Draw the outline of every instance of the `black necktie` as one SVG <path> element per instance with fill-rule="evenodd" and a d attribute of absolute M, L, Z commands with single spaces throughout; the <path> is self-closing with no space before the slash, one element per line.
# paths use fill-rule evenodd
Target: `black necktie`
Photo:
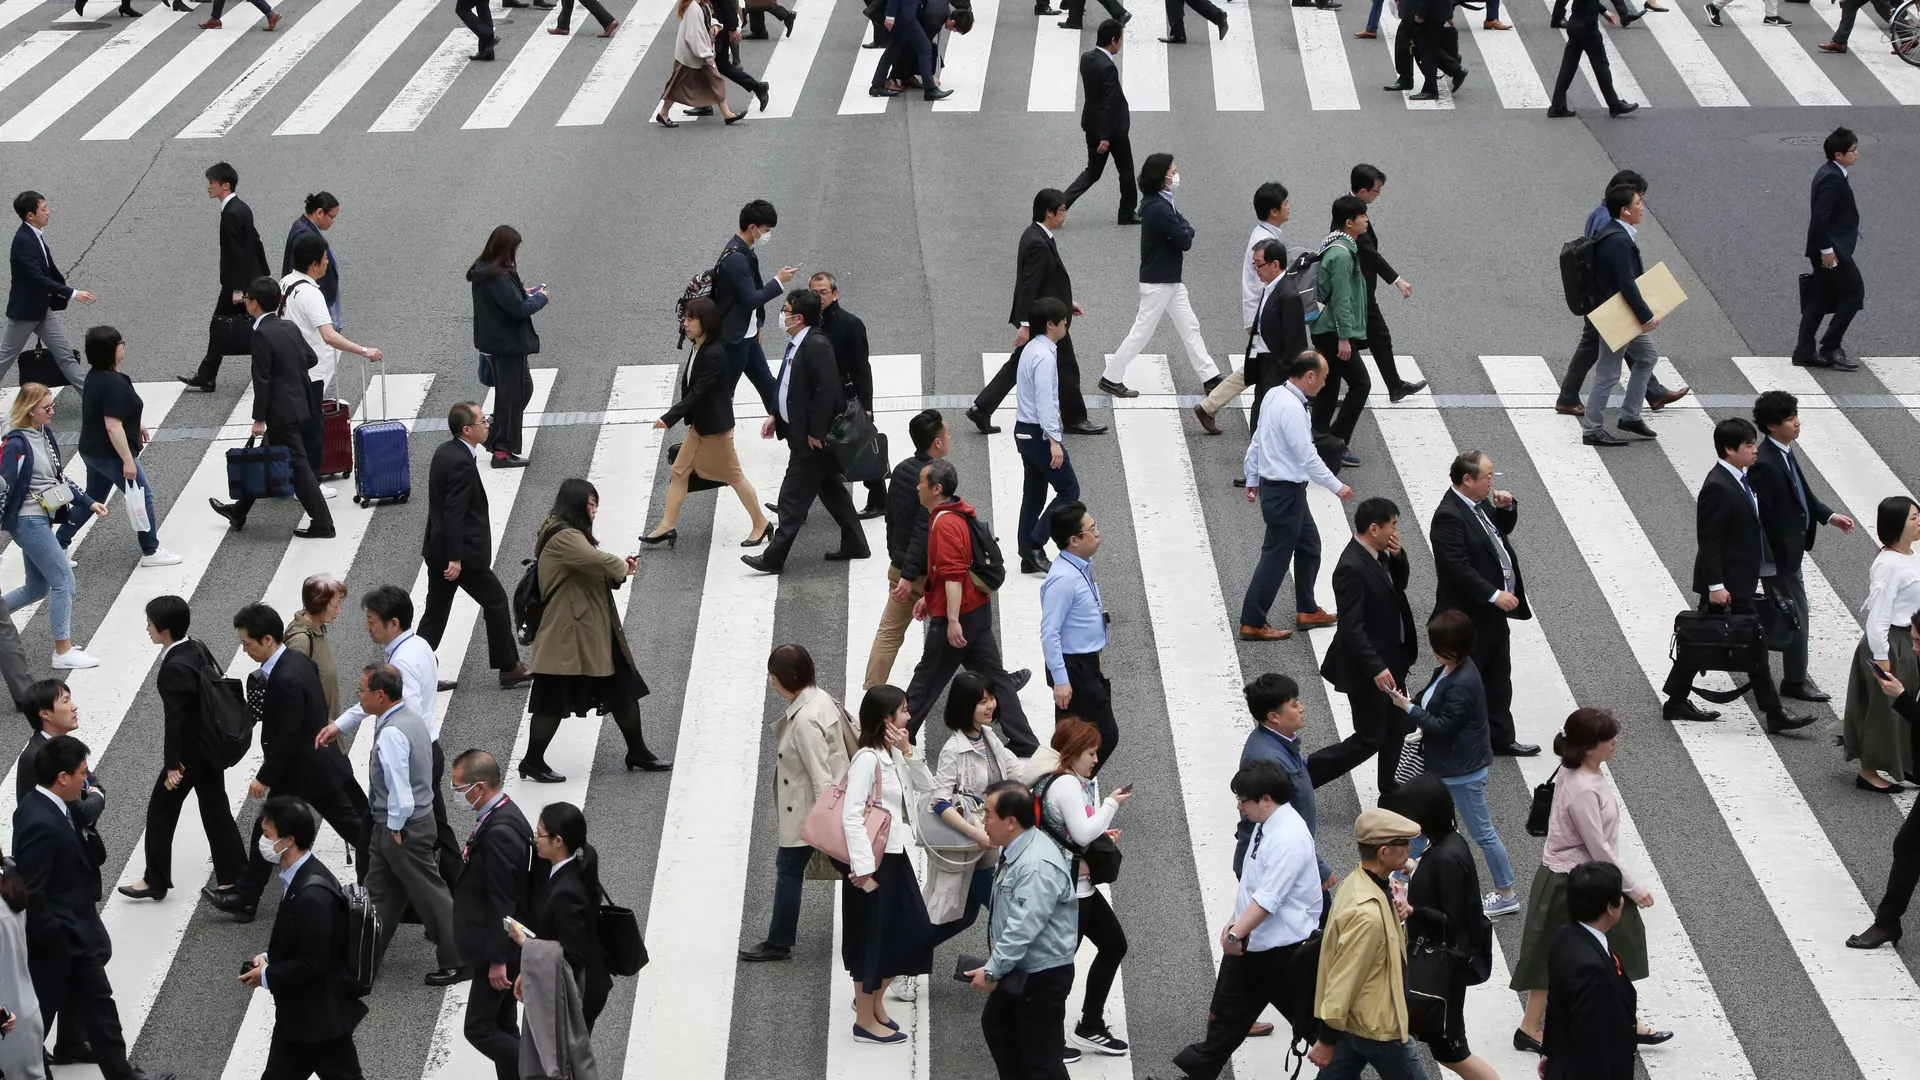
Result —
<path fill-rule="evenodd" d="M 1784 454 L 1787 464 L 1796 500 L 1801 508 L 1803 524 L 1810 513 L 1805 491 L 1804 477 L 1798 468 L 1797 459 L 1789 448 Z"/>

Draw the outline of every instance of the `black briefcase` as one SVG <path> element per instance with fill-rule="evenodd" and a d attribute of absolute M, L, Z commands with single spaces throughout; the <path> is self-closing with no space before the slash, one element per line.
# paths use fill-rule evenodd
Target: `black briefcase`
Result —
<path fill-rule="evenodd" d="M 1682 667 L 1698 671 L 1713 671 L 1746 674 L 1767 664 L 1766 649 L 1762 636 L 1760 616 L 1752 613 L 1737 613 L 1721 608 L 1678 612 L 1674 619 L 1670 658 Z M 1735 700 L 1750 687 L 1744 683 L 1729 691 L 1716 691 L 1693 687 L 1693 692 L 1710 701 L 1723 704 Z"/>
<path fill-rule="evenodd" d="M 1825 287 L 1824 280 L 1820 275 L 1810 272 L 1799 275 L 1799 292 L 1800 306 L 1802 313 L 1815 308 L 1822 314 L 1832 314 L 1836 309 L 1836 303 L 1832 291 Z"/>
<path fill-rule="evenodd" d="M 876 431 L 861 446 L 843 470 L 843 477 L 849 482 L 861 482 L 885 479 L 889 475 L 891 467 L 889 459 L 888 441 L 885 433 Z"/>
<path fill-rule="evenodd" d="M 856 479 L 848 473 L 863 457 L 871 452 L 873 440 L 877 432 L 873 422 L 857 397 L 849 396 L 840 414 L 833 417 L 821 438 L 824 445 L 836 458 L 843 474 L 849 479 Z M 872 478 L 877 479 L 887 474 L 885 468 Z"/>
<path fill-rule="evenodd" d="M 19 384 L 36 383 L 52 388 L 68 386 L 70 382 L 51 350 L 41 341 L 35 349 L 23 351 L 18 358 Z"/>
<path fill-rule="evenodd" d="M 1798 641 L 1802 617 L 1792 596 L 1786 592 L 1768 585 L 1764 596 L 1756 604 L 1759 617 L 1760 635 L 1763 646 L 1768 652 L 1783 652 L 1793 647 Z"/>
<path fill-rule="evenodd" d="M 210 317 L 209 336 L 210 350 L 222 357 L 252 355 L 253 318 L 242 312 L 238 314 L 216 314 Z"/>

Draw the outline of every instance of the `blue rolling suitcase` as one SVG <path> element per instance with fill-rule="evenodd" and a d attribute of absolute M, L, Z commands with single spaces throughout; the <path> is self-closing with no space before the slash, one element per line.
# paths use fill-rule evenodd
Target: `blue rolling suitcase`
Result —
<path fill-rule="evenodd" d="M 411 488 L 408 432 L 404 423 L 398 420 L 385 419 L 364 421 L 352 432 L 353 456 L 357 466 L 354 475 L 356 503 L 366 506 L 408 502 Z M 382 367 L 382 399 L 384 412 L 387 397 L 386 371 Z"/>

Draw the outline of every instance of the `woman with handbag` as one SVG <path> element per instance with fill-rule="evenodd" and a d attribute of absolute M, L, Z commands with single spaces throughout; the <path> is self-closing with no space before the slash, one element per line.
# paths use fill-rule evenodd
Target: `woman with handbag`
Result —
<path fill-rule="evenodd" d="M 1079 905 L 1079 939 L 1092 941 L 1097 951 L 1088 972 L 1082 1015 L 1069 1035 L 1069 1042 L 1102 1055 L 1125 1055 L 1128 1044 L 1111 1033 L 1104 1020 L 1104 1005 L 1128 946 L 1125 932 L 1105 897 L 1096 888 L 1084 850 L 1103 836 L 1117 843 L 1121 831 L 1110 827 L 1116 813 L 1131 797 L 1130 783 L 1101 800 L 1093 775 L 1098 763 L 1101 735 L 1097 728 L 1073 716 L 1058 721 L 1050 745 L 1059 756 L 1055 771 L 1034 793 L 1041 804 L 1041 825 L 1075 854 L 1076 893 Z"/>
<path fill-rule="evenodd" d="M 992 729 L 997 702 L 988 679 L 974 672 L 962 672 L 951 681 L 943 722 L 952 733 L 942 746 L 934 776 L 932 813 L 960 836 L 971 839 L 977 849 L 970 858 L 950 848 L 938 850 L 928 845 L 927 878 L 923 891 L 930 919 L 935 926 L 934 945 L 939 945 L 971 927 L 981 908 L 990 902 L 998 853 L 984 829 L 984 793 L 995 781 L 1017 778 L 1022 764 Z M 921 839 L 928 839 L 923 826 Z"/>
<path fill-rule="evenodd" d="M 772 790 L 778 827 L 773 907 L 765 939 L 755 947 L 739 951 L 739 959 L 750 962 L 787 960 L 795 942 L 804 883 L 815 849 L 800 837 L 810 812 L 822 793 L 846 775 L 854 733 L 837 701 L 817 684 L 816 667 L 808 651 L 797 643 L 775 647 L 767 662 L 769 684 L 788 704 L 772 725 L 776 756 Z"/>
<path fill-rule="evenodd" d="M 600 552 L 592 528 L 599 504 L 597 489 L 585 479 L 571 478 L 562 483 L 536 541 L 537 577 L 547 606 L 535 636 L 531 661 L 533 683 L 528 706 L 532 718 L 528 750 L 519 765 L 520 777 L 542 783 L 564 782 L 543 759 L 565 716 L 611 715 L 626 741 L 625 763 L 628 770 L 667 771 L 672 760 L 657 757 L 645 744 L 638 701 L 650 691 L 636 669 L 626 635 L 612 598 L 612 590 L 622 586 L 635 569 L 636 559 Z"/>
<path fill-rule="evenodd" d="M 1464 1025 L 1464 1006 L 1472 968 L 1486 943 L 1490 965 L 1491 927 L 1483 913 L 1478 874 L 1469 845 L 1456 828 L 1453 788 L 1431 771 L 1382 796 L 1379 804 L 1416 822 L 1429 845 L 1407 887 L 1405 899 L 1412 911 L 1405 921 L 1409 950 L 1406 978 L 1413 1035 L 1425 1042 L 1437 1063 L 1467 1080 L 1500 1080 L 1492 1066 L 1471 1053 Z M 1415 992 L 1440 998 L 1444 1011 L 1439 1026 L 1420 1030 L 1435 1011 L 1416 1008 Z"/>
<path fill-rule="evenodd" d="M 25 560 L 25 582 L 3 598 L 8 611 L 17 612 L 24 605 L 49 596 L 49 626 L 54 648 L 50 666 L 58 671 L 98 667 L 99 661 L 72 645 L 70 623 L 75 584 L 72 566 L 55 535 L 55 528 L 74 514 L 90 512 L 103 518 L 107 512 L 106 502 L 96 502 L 78 485 L 64 479 L 58 443 L 51 425 L 55 402 L 48 388 L 36 382 L 22 385 L 11 407 L 12 428 L 0 445 L 0 480 L 5 486 L 4 501 L 0 501 L 0 526 L 12 539 Z"/>
<path fill-rule="evenodd" d="M 535 853 L 549 865 L 545 881 L 536 883 L 537 897 L 532 928 L 537 936 L 560 944 L 566 964 L 582 995 L 585 1024 L 590 1032 L 612 989 L 598 925 L 602 888 L 597 869 L 597 852 L 586 840 L 587 826 L 580 808 L 568 802 L 554 802 L 540 809 L 534 833 Z"/>
<path fill-rule="evenodd" d="M 1416 699 L 1411 699 L 1397 687 L 1387 691 L 1394 704 L 1408 714 L 1423 735 L 1419 746 L 1425 771 L 1441 778 L 1485 859 L 1494 880 L 1494 891 L 1483 898 L 1484 913 L 1492 918 L 1520 911 L 1514 888 L 1515 880 L 1506 849 L 1494 826 L 1484 793 L 1492 759 L 1486 695 L 1478 669 L 1471 659 L 1476 637 L 1473 623 L 1463 611 L 1451 610 L 1434 614 L 1427 627 L 1431 651 L 1440 665 Z"/>
<path fill-rule="evenodd" d="M 886 1016 L 883 993 L 895 977 L 929 974 L 932 963 L 932 930 L 906 846 L 913 832 L 906 806 L 910 791 L 917 797 L 931 791 L 934 784 L 923 763 L 914 758 L 904 690 L 884 683 L 867 691 L 861 704 L 858 748 L 848 765 L 840 814 L 849 871 L 842 885 L 843 961 L 852 977 L 857 1018 L 852 1031 L 856 1041 L 902 1045 L 910 1040 Z"/>
<path fill-rule="evenodd" d="M 734 446 L 733 377 L 727 364 L 718 305 L 706 295 L 687 302 L 681 321 L 683 330 L 695 349 L 681 379 L 680 398 L 652 425 L 663 430 L 684 419 L 689 431 L 672 461 L 664 515 L 653 531 L 639 538 L 648 547 L 664 542 L 671 550 L 677 538 L 676 524 L 694 474 L 731 488 L 749 515 L 753 528 L 741 547 L 758 547 L 766 541 L 772 527 L 762 512 L 760 500 L 751 482 L 745 477 Z"/>
<path fill-rule="evenodd" d="M 1607 938 L 1626 978 L 1637 982 L 1649 975 L 1645 928 L 1639 912 L 1655 903 L 1651 889 L 1637 883 L 1618 857 L 1619 798 L 1602 766 L 1615 756 L 1620 725 L 1608 711 L 1587 706 L 1572 712 L 1552 745 L 1560 760 L 1542 860 L 1531 885 L 1520 953 L 1509 988 L 1527 993 L 1524 1017 L 1512 1040 L 1517 1051 L 1544 1053 L 1540 1041 L 1547 1002 L 1548 958 L 1555 933 L 1570 920 L 1567 907 L 1567 875 L 1575 866 L 1598 859 L 1621 867 L 1625 894 L 1632 900 Z M 1671 1040 L 1672 1031 L 1655 1031 L 1640 1022 L 1635 1039 L 1644 1046 Z"/>
<path fill-rule="evenodd" d="M 533 390 L 528 358 L 541 350 L 531 317 L 551 300 L 546 285 L 526 288 L 517 272 L 517 253 L 523 238 L 512 226 L 500 225 L 492 231 L 483 249 L 466 275 L 471 287 L 473 310 L 473 347 L 487 357 L 495 393 L 492 424 L 487 445 L 493 468 L 524 468 L 522 421 Z"/>
<path fill-rule="evenodd" d="M 1876 531 L 1883 546 L 1871 565 L 1869 591 L 1865 605 L 1865 629 L 1850 666 L 1842 735 L 1845 760 L 1860 762 L 1854 785 L 1862 790 L 1892 794 L 1907 790 L 1902 784 L 1919 783 L 1911 727 L 1891 708 L 1892 700 L 1881 691 L 1876 666 L 1906 686 L 1920 685 L 1920 662 L 1907 644 L 1907 623 L 1920 607 L 1920 557 L 1915 557 L 1914 544 L 1920 537 L 1920 506 L 1904 495 L 1883 499 L 1877 510 Z"/>

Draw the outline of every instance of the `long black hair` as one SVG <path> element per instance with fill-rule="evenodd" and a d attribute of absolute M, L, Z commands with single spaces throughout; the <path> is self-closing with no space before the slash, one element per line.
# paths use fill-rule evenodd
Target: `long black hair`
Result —
<path fill-rule="evenodd" d="M 906 703 L 907 697 L 903 690 L 890 684 L 879 684 L 867 691 L 859 708 L 859 734 L 857 745 L 861 748 L 883 749 L 886 744 L 886 721 Z"/>
<path fill-rule="evenodd" d="M 590 900 L 598 899 L 602 889 L 598 875 L 596 850 L 586 841 L 587 826 L 582 810 L 567 801 L 546 804 L 538 814 L 538 819 L 549 835 L 564 845 L 570 855 L 577 854 L 581 876 L 588 890 Z"/>
<path fill-rule="evenodd" d="M 598 502 L 598 493 L 593 484 L 582 478 L 570 478 L 562 482 L 556 494 L 550 515 L 561 522 L 582 531 L 589 543 L 597 547 L 597 541 L 592 530 L 593 519 L 588 507 L 589 501 Z"/>

